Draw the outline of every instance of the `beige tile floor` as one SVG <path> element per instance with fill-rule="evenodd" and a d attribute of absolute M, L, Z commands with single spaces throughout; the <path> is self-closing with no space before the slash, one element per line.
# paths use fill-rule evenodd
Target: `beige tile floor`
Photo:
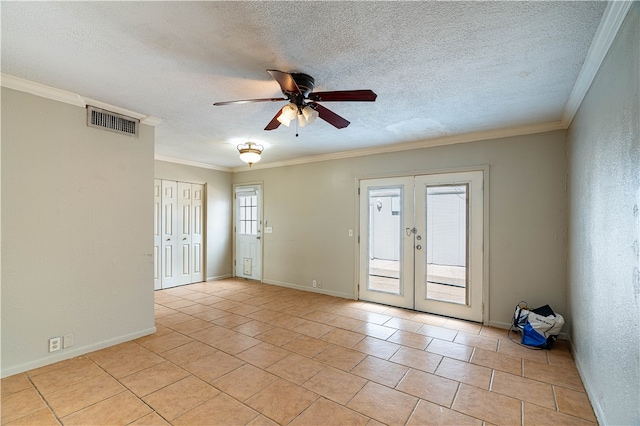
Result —
<path fill-rule="evenodd" d="M 257 283 L 231 279 L 174 288 L 155 292 L 157 333 L 82 356 L 2 379 L 1 425 L 209 425 L 381 425 L 475 424 L 479 425 L 588 425 L 597 422 L 566 343 L 559 340 L 551 351 L 525 349 L 507 339 L 506 331 L 428 314 Z"/>

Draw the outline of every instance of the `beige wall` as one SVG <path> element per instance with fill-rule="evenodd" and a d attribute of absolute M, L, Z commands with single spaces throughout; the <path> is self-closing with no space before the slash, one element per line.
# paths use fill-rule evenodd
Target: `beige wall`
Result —
<path fill-rule="evenodd" d="M 232 273 L 232 256 L 231 252 L 232 224 L 232 192 L 231 173 L 161 161 L 155 161 L 155 178 L 160 179 L 206 184 L 206 205 L 205 212 L 206 220 L 205 277 L 209 280 L 230 277 Z"/>
<path fill-rule="evenodd" d="M 140 126 L 140 138 L 134 138 L 87 127 L 85 109 L 2 87 L 2 156 L 1 160 L 2 242 L 1 301 L 2 377 L 24 371 L 154 332 L 152 234 L 154 128 L 144 125 Z M 48 354 L 48 338 L 74 333 L 75 346 Z"/>
<path fill-rule="evenodd" d="M 600 424 L 640 425 L 640 238 L 640 117 L 640 3 L 636 2 L 632 7 L 574 120 L 568 133 L 569 149 L 569 266 L 568 271 L 570 316 L 574 319 L 570 334 L 575 358 Z"/>
<path fill-rule="evenodd" d="M 541 134 L 485 141 L 268 169 L 259 169 L 234 174 L 233 183 L 262 181 L 264 185 L 264 218 L 273 229 L 273 234 L 264 234 L 264 282 L 311 290 L 311 279 L 322 280 L 324 293 L 353 298 L 357 266 L 356 237 L 348 237 L 348 229 L 358 229 L 356 181 L 360 178 L 395 174 L 399 175 L 489 165 L 489 226 L 485 243 L 489 253 L 489 320 L 492 325 L 507 327 L 515 305 L 523 299 L 535 306 L 548 303 L 560 314 L 566 313 L 566 147 L 564 130 Z"/>

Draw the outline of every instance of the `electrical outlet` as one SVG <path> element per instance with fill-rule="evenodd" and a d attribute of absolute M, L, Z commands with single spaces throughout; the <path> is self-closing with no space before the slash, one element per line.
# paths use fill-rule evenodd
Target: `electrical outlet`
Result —
<path fill-rule="evenodd" d="M 49 338 L 49 352 L 52 352 L 57 351 L 61 349 L 61 338 L 59 337 Z"/>
<path fill-rule="evenodd" d="M 63 337 L 63 349 L 73 346 L 74 342 L 74 335 L 72 334 L 68 334 Z"/>
<path fill-rule="evenodd" d="M 317 280 L 312 280 L 312 287 L 316 288 L 317 286 Z"/>

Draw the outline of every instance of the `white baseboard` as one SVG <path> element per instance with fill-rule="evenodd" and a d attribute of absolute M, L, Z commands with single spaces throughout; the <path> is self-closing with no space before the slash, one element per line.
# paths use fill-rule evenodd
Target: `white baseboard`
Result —
<path fill-rule="evenodd" d="M 597 421 L 599 425 L 605 425 L 607 424 L 604 412 L 598 401 L 595 397 L 595 393 L 589 381 L 585 379 L 584 369 L 581 364 L 580 359 L 580 355 L 577 350 L 569 336 L 568 335 L 567 339 L 569 343 L 574 362 L 578 371 L 579 375 L 581 379 L 590 403 L 591 403 Z"/>
<path fill-rule="evenodd" d="M 507 330 L 511 327 L 511 323 L 508 323 L 496 321 L 489 321 L 489 326 Z"/>
<path fill-rule="evenodd" d="M 36 360 L 2 369 L 0 375 L 3 378 L 27 371 L 46 366 L 51 364 L 69 359 L 112 346 L 152 334 L 156 332 L 156 326 L 150 328 L 126 335 L 89 345 L 65 349 L 60 350 L 58 353 Z"/>
<path fill-rule="evenodd" d="M 316 288 L 295 284 L 273 280 L 263 280 L 263 283 L 268 284 L 284 287 L 305 291 L 319 293 L 342 298 L 350 299 L 354 299 L 354 295 L 352 294 L 334 291 L 329 290 L 322 288 Z"/>
<path fill-rule="evenodd" d="M 226 274 L 224 275 L 209 277 L 207 277 L 206 280 L 207 282 L 211 281 L 215 281 L 220 280 L 231 278 L 233 276 L 230 274 Z"/>

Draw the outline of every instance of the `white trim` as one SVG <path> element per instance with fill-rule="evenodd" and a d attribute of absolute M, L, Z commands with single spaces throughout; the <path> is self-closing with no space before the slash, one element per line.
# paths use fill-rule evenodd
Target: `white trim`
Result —
<path fill-rule="evenodd" d="M 633 0 L 621 0 L 619 1 L 609 1 L 586 57 L 585 61 L 571 93 L 568 101 L 562 116 L 562 122 L 566 129 L 568 128 L 581 104 L 622 25 L 625 18 L 633 3 Z"/>
<path fill-rule="evenodd" d="M 187 160 L 179 159 L 178 158 L 159 155 L 155 155 L 154 158 L 155 160 L 173 163 L 202 168 L 220 171 L 228 172 L 232 172 L 231 168 L 202 163 Z"/>
<path fill-rule="evenodd" d="M 321 289 L 295 284 L 273 280 L 263 280 L 262 282 L 266 284 L 295 289 L 310 292 L 319 293 L 332 296 L 337 297 L 348 299 L 354 299 L 354 295 L 348 293 L 340 292 L 329 290 L 323 288 Z"/>
<path fill-rule="evenodd" d="M 2 73 L 0 75 L 1 85 L 7 88 L 24 92 L 61 102 L 85 108 L 86 104 L 81 96 L 77 94 L 48 86 L 10 75 Z"/>
<path fill-rule="evenodd" d="M 61 102 L 85 108 L 88 104 L 103 109 L 137 119 L 143 124 L 152 126 L 156 126 L 162 122 L 160 118 L 142 114 L 99 101 L 83 97 L 77 94 L 10 75 L 2 73 L 0 76 L 0 84 L 5 87 Z"/>
<path fill-rule="evenodd" d="M 150 328 L 97 343 L 75 348 L 65 349 L 54 355 L 10 367 L 2 370 L 0 377 L 3 378 L 16 374 L 69 359 L 112 346 L 152 334 L 157 331 L 155 326 Z"/>
<path fill-rule="evenodd" d="M 230 278 L 232 278 L 232 275 L 230 274 L 224 274 L 226 275 L 221 275 L 217 276 L 209 277 L 206 278 L 206 282 L 222 280 Z"/>
<path fill-rule="evenodd" d="M 415 142 L 387 145 L 379 147 L 347 151 L 313 156 L 271 163 L 258 163 L 253 165 L 252 169 L 263 169 L 325 161 L 388 153 L 425 148 L 448 145 L 509 137 L 526 135 L 566 129 L 561 121 L 555 122 L 522 126 L 456 135 L 424 140 Z M 244 166 L 230 169 L 234 173 L 243 171 L 247 171 L 248 167 Z"/>
<path fill-rule="evenodd" d="M 586 379 L 585 371 L 581 364 L 580 356 L 573 342 L 569 336 L 567 336 L 573 358 L 580 377 L 583 384 L 590 403 L 594 411 L 598 424 L 607 425 L 606 417 L 603 409 L 599 401 L 595 396 L 597 394 L 594 390 L 589 380 Z"/>

